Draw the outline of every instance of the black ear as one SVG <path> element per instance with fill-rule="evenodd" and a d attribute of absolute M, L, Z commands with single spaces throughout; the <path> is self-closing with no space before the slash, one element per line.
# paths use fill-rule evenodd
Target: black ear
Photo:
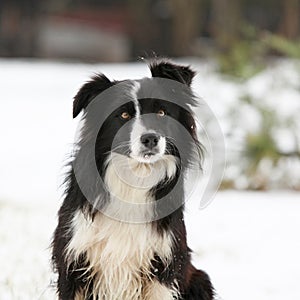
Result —
<path fill-rule="evenodd" d="M 191 70 L 189 66 L 183 66 L 174 64 L 168 61 L 155 61 L 150 64 L 150 68 L 152 76 L 153 77 L 158 77 L 172 79 L 187 85 L 190 86 L 192 82 L 192 80 L 196 73 L 192 70 Z"/>
<path fill-rule="evenodd" d="M 73 105 L 73 118 L 74 118 L 80 113 L 82 109 L 86 108 L 89 103 L 100 93 L 114 84 L 104 75 L 102 74 L 98 74 L 94 76 L 93 76 L 91 80 L 83 85 L 74 98 Z"/>

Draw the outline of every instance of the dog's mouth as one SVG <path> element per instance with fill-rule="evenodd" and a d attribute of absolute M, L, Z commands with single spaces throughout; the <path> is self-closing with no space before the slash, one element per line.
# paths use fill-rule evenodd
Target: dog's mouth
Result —
<path fill-rule="evenodd" d="M 145 159 L 149 159 L 154 156 L 158 154 L 157 152 L 150 151 L 146 151 L 144 152 L 143 152 L 141 156 Z"/>
<path fill-rule="evenodd" d="M 163 154 L 159 153 L 159 151 L 151 150 L 152 151 L 146 150 L 148 151 L 143 151 L 138 154 L 140 155 L 132 155 L 131 153 L 130 157 L 136 160 L 141 163 L 154 163 L 163 158 Z"/>

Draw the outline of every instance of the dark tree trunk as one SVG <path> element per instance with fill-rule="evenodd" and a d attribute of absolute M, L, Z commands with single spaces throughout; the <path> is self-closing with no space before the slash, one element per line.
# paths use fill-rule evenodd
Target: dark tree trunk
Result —
<path fill-rule="evenodd" d="M 289 39 L 294 39 L 298 37 L 299 37 L 299 32 L 300 32 L 299 28 L 300 24 L 299 17 L 300 19 L 300 0 L 282 0 L 282 16 L 279 30 L 281 34 L 288 38 Z"/>
<path fill-rule="evenodd" d="M 239 32 L 241 24 L 240 1 L 238 0 L 211 0 L 211 17 L 210 28 L 212 37 L 215 39 L 217 46 L 222 49 L 226 50 L 230 49 L 231 45 L 238 39 Z"/>
<path fill-rule="evenodd" d="M 201 21 L 199 18 L 201 14 L 201 5 L 202 0 L 184 0 L 186 1 L 178 0 L 173 0 L 169 2 L 172 4 L 172 37 L 173 55 L 178 56 L 190 55 L 193 54 L 193 45 L 200 32 L 200 27 Z"/>

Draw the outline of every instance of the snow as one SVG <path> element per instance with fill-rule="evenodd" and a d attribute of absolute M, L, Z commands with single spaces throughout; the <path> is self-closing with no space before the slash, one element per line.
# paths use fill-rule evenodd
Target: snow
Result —
<path fill-rule="evenodd" d="M 1 187 L 0 192 L 0 296 L 1 300 L 20 299 L 55 299 L 53 291 L 49 285 L 55 278 L 51 271 L 49 247 L 52 233 L 56 224 L 56 212 L 61 202 L 62 167 L 70 152 L 78 120 L 72 120 L 72 99 L 81 85 L 94 73 L 100 71 L 113 79 L 138 78 L 150 75 L 144 63 L 137 63 L 113 65 L 108 64 L 96 65 L 36 61 L 8 60 L 1 59 L 0 64 L 0 99 L 1 103 L 0 130 L 1 141 L 0 170 Z M 300 276 L 300 242 L 299 235 L 300 221 L 299 214 L 300 208 L 299 193 L 287 191 L 274 191 L 263 193 L 229 191 L 218 192 L 213 202 L 204 209 L 199 211 L 198 197 L 196 192 L 187 204 L 186 220 L 189 243 L 194 252 L 194 263 L 209 273 L 220 298 L 226 300 L 259 300 L 300 299 L 300 290 L 298 283 Z M 238 97 L 246 91 L 257 98 L 264 97 L 267 102 L 263 105 L 278 106 L 283 118 L 295 117 L 300 111 L 299 95 L 295 91 L 300 81 L 299 74 L 293 62 L 285 61 L 279 62 L 243 85 L 226 80 L 216 73 L 212 64 L 197 61 L 189 62 L 199 73 L 194 84 L 197 93 L 207 101 L 218 118 L 226 137 L 233 126 L 227 116 L 237 102 Z M 241 131 L 259 122 L 255 110 L 244 108 L 246 117 Z M 296 162 L 281 168 L 286 168 L 297 179 L 298 174 L 294 167 Z M 237 147 L 230 139 L 226 138 L 227 151 Z M 282 136 L 282 140 L 289 136 L 283 127 L 275 134 Z M 229 171 L 236 177 L 239 173 L 236 166 L 230 166 Z M 290 149 L 293 145 L 290 138 L 281 148 Z M 275 102 L 269 102 L 273 96 Z"/>
<path fill-rule="evenodd" d="M 209 273 L 221 299 L 236 300 L 241 299 L 246 300 L 254 299 L 258 300 L 269 299 L 275 300 L 284 299 L 299 299 L 300 289 L 297 283 L 300 277 L 300 262 L 299 258 L 300 242 L 298 231 L 300 225 L 299 214 L 299 194 L 295 193 L 280 192 L 256 193 L 234 192 L 219 192 L 213 202 L 205 209 L 201 211 L 187 209 L 186 218 L 187 230 L 191 248 L 195 251 L 194 258 L 198 267 L 204 269 Z"/>
<path fill-rule="evenodd" d="M 188 203 L 186 218 L 189 245 L 194 251 L 193 258 L 196 266 L 208 272 L 220 298 L 224 300 L 280 300 L 285 299 L 298 300 L 300 296 L 299 280 L 300 276 L 300 263 L 299 259 L 300 247 L 299 231 L 300 225 L 299 213 L 300 209 L 299 194 L 290 192 L 273 192 L 263 193 L 231 192 L 219 192 L 213 202 L 205 209 L 201 211 L 197 209 L 198 202 L 195 196 L 193 203 Z M 56 223 L 55 213 L 58 206 L 57 199 L 53 199 L 52 203 L 43 204 L 1 202 L 0 211 L 0 237 L 1 241 L 0 254 L 1 271 L 0 276 L 0 294 L 2 300 L 55 299 L 53 290 L 49 285 L 55 278 L 50 271 L 49 256 L 49 246 L 52 232 Z"/>

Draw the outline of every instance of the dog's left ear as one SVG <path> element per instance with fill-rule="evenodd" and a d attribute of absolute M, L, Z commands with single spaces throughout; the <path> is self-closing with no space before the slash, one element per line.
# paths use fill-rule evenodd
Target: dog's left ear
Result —
<path fill-rule="evenodd" d="M 100 74 L 95 75 L 92 79 L 84 84 L 80 89 L 74 98 L 73 105 L 73 118 L 74 118 L 80 113 L 82 109 L 85 109 L 88 105 L 95 97 L 106 89 L 113 85 L 113 82 L 112 82 L 104 75 L 100 73 Z"/>
<path fill-rule="evenodd" d="M 188 66 L 183 66 L 171 63 L 172 62 L 166 61 L 159 61 L 157 62 L 155 61 L 150 64 L 150 68 L 152 76 L 153 77 L 158 77 L 172 79 L 187 85 L 190 86 L 194 77 L 196 73 Z"/>

